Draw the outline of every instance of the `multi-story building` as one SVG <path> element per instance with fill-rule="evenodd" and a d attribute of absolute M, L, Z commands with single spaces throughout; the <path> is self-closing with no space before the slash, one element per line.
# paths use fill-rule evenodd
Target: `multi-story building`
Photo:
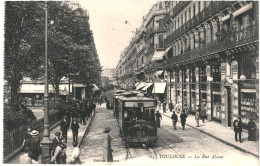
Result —
<path fill-rule="evenodd" d="M 149 91 L 162 100 L 166 94 L 165 92 L 166 82 L 162 83 L 160 82 L 164 81 L 163 64 L 164 45 L 164 41 L 165 35 L 166 30 L 163 24 L 163 19 L 166 13 L 165 2 L 159 1 L 152 7 L 148 13 L 143 19 L 141 27 L 137 29 L 135 34 L 130 42 L 128 46 L 121 54 L 116 73 L 117 77 L 118 83 L 122 88 L 127 89 L 131 89 L 134 87 L 139 90 L 141 89 Z"/>
<path fill-rule="evenodd" d="M 164 67 L 168 74 L 168 99 L 173 101 L 174 104 L 179 103 L 181 107 L 186 105 L 191 111 L 195 111 L 197 105 L 202 107 L 206 106 L 209 120 L 215 120 L 221 123 L 225 126 L 231 127 L 233 122 L 236 117 L 241 116 L 244 124 L 246 124 L 251 116 L 258 116 L 259 104 L 259 94 L 258 35 L 258 1 L 253 1 L 170 1 L 166 3 L 166 9 L 167 13 L 164 19 L 164 23 L 166 27 L 166 37 L 164 41 L 167 52 L 165 56 Z"/>

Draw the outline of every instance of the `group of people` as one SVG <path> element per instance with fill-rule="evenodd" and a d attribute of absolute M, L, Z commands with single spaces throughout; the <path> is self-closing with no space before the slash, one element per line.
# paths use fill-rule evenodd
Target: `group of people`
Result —
<path fill-rule="evenodd" d="M 207 120 L 207 108 L 205 104 L 201 109 L 200 105 L 197 105 L 197 107 L 195 115 L 196 125 L 197 123 L 196 127 L 199 127 L 199 120 L 201 119 L 204 124 L 205 120 L 206 118 Z"/>
<path fill-rule="evenodd" d="M 40 144 L 40 140 L 39 133 L 37 130 L 32 130 L 32 129 L 29 125 L 27 128 L 27 132 L 25 134 L 25 140 L 24 138 L 22 150 L 24 152 L 19 158 L 19 164 L 37 164 L 38 162 L 38 158 L 41 152 Z"/>
<path fill-rule="evenodd" d="M 242 121 L 240 116 L 238 116 L 237 119 L 234 120 L 233 124 L 235 135 L 235 140 L 237 143 L 239 138 L 239 142 L 242 143 L 242 137 L 241 139 L 243 128 Z M 256 132 L 257 134 L 257 129 L 256 124 L 253 119 L 250 119 L 249 123 L 248 121 L 248 141 L 256 141 L 257 139 Z"/>

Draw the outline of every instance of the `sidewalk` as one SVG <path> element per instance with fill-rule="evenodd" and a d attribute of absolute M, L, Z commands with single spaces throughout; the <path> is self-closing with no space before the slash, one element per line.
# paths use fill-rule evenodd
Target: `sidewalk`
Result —
<path fill-rule="evenodd" d="M 81 145 L 82 141 L 82 140 L 84 136 L 87 132 L 89 128 L 90 124 L 93 119 L 95 115 L 95 113 L 93 113 L 92 117 L 87 120 L 85 125 L 83 125 L 80 123 L 79 122 L 80 129 L 79 127 L 78 140 L 79 146 Z M 71 129 L 69 129 L 67 137 L 67 146 L 66 153 L 67 157 L 66 162 L 67 164 L 70 163 L 71 159 L 71 154 L 73 150 L 73 145 L 72 147 L 73 140 L 72 133 Z M 18 164 L 19 162 L 19 158 L 22 153 L 20 152 L 16 154 L 9 160 L 4 164 Z M 50 132 L 50 139 L 53 139 L 55 137 L 55 133 L 56 131 L 60 131 L 60 127 L 58 124 L 57 126 L 53 128 Z M 39 163 L 41 163 L 41 154 L 39 157 Z"/>
<path fill-rule="evenodd" d="M 187 119 L 186 120 L 186 125 L 191 127 L 204 133 L 224 143 L 234 147 L 237 149 L 247 153 L 249 153 L 257 157 L 259 157 L 259 141 L 256 142 L 247 140 L 248 136 L 248 132 L 245 130 L 243 130 L 242 135 L 242 143 L 238 142 L 235 141 L 233 129 L 224 126 L 214 121 L 207 121 L 206 119 L 204 124 L 200 119 L 200 126 L 195 128 L 196 124 L 196 123 L 194 115 L 188 115 Z M 161 114 L 169 118 L 171 118 L 172 112 L 168 111 L 164 114 L 162 110 L 159 110 Z M 176 114 L 178 115 L 179 122 L 178 125 L 182 125 L 180 123 L 180 114 Z"/>

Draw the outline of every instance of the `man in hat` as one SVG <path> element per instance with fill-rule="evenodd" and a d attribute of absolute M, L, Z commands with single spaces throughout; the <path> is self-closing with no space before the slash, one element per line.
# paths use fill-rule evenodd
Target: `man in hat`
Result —
<path fill-rule="evenodd" d="M 77 123 L 77 118 L 74 118 L 72 123 L 71 126 L 72 131 L 73 135 L 73 143 L 78 143 L 78 129 L 80 128 L 78 122 Z"/>
<path fill-rule="evenodd" d="M 52 154 L 51 152 L 52 156 L 53 156 L 55 152 L 56 147 L 61 143 L 60 134 L 61 136 L 60 132 L 56 131 L 55 134 L 55 138 L 52 139 Z"/>
<path fill-rule="evenodd" d="M 158 110 L 157 113 L 155 115 L 157 124 L 157 128 L 160 128 L 160 122 L 162 119 L 162 117 L 160 113 L 159 112 Z"/>
<path fill-rule="evenodd" d="M 178 116 L 174 113 L 176 112 L 174 110 L 173 113 L 171 117 L 174 130 L 177 130 L 176 125 L 178 120 Z"/>
<path fill-rule="evenodd" d="M 235 134 L 235 138 L 236 142 L 238 141 L 237 138 L 237 134 L 239 134 L 239 140 L 241 144 L 242 142 L 241 136 L 242 130 L 242 125 L 241 118 L 239 115 L 235 121 L 234 119 L 233 125 Z"/>
<path fill-rule="evenodd" d="M 35 130 L 34 129 L 31 133 L 32 138 L 29 140 L 28 145 L 29 148 L 31 152 L 30 155 L 30 157 L 34 160 L 38 162 L 38 157 L 40 153 L 40 140 L 38 136 L 39 132 Z"/>
<path fill-rule="evenodd" d="M 60 123 L 60 130 L 62 134 L 62 138 L 65 138 L 66 143 L 67 141 L 67 132 L 70 126 L 69 127 L 70 124 L 68 120 L 67 121 L 67 116 L 64 116 L 64 118 Z"/>
<path fill-rule="evenodd" d="M 105 129 L 104 133 L 106 133 L 103 144 L 103 160 L 107 162 L 113 162 L 113 157 L 112 153 L 113 151 L 111 147 L 111 144 L 112 138 L 109 134 L 109 133 L 111 129 L 108 127 L 106 128 Z"/>

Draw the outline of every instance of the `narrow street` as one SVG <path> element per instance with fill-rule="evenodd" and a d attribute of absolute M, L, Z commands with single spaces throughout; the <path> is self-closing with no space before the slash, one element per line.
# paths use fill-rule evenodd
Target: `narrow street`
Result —
<path fill-rule="evenodd" d="M 181 166 L 195 161 L 197 165 L 204 165 L 211 160 L 214 159 L 216 165 L 225 165 L 233 161 L 237 161 L 238 165 L 253 165 L 258 163 L 257 158 L 249 154 L 242 152 L 211 137 L 186 125 L 186 130 L 183 131 L 179 122 L 177 126 L 177 130 L 173 130 L 171 120 L 170 118 L 164 116 L 161 124 L 161 128 L 158 128 L 158 142 L 154 145 L 146 149 L 140 146 L 135 146 L 128 148 L 125 145 L 119 133 L 119 128 L 116 121 L 113 117 L 112 110 L 107 110 L 104 103 L 100 106 L 97 106 L 97 110 L 95 118 L 90 129 L 90 131 L 83 141 L 81 153 L 80 157 L 83 164 L 88 164 L 101 163 L 103 152 L 102 146 L 103 140 L 103 131 L 106 126 L 112 128 L 110 133 L 113 138 L 112 143 L 114 163 L 127 164 L 132 164 L 145 161 L 149 165 L 158 162 L 162 163 L 171 161 L 176 162 L 180 162 Z"/>

